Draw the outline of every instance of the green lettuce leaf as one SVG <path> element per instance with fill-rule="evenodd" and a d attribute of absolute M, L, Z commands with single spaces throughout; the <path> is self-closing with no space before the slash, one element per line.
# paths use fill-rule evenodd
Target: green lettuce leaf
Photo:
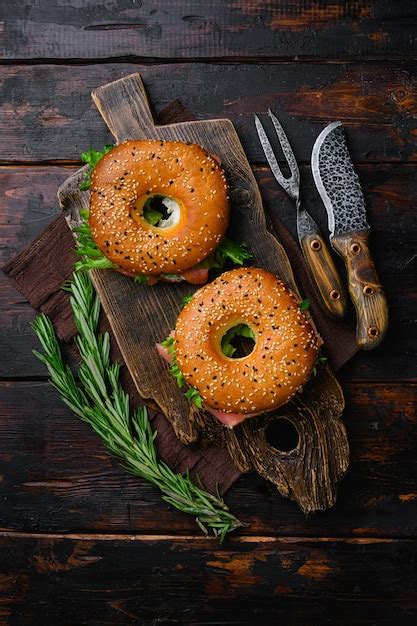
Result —
<path fill-rule="evenodd" d="M 150 224 L 154 226 L 161 220 L 162 216 L 163 215 L 159 212 L 147 207 L 144 207 L 144 209 L 143 214 L 146 221 Z"/>
<path fill-rule="evenodd" d="M 112 269 L 116 267 L 116 265 L 106 257 L 96 245 L 92 237 L 90 227 L 88 221 L 88 211 L 82 210 L 80 214 L 82 221 L 79 225 L 72 230 L 77 234 L 76 241 L 76 254 L 81 258 L 76 262 L 74 267 L 76 271 L 86 271 L 92 269 Z"/>
<path fill-rule="evenodd" d="M 190 294 L 185 296 L 184 296 L 181 303 L 182 308 L 191 301 L 194 295 L 195 294 Z"/>
<path fill-rule="evenodd" d="M 223 269 L 226 264 L 229 263 L 240 266 L 244 264 L 244 262 L 253 258 L 251 254 L 247 250 L 246 244 L 234 242 L 234 241 L 226 237 L 225 236 L 214 252 L 208 257 L 202 261 L 196 266 L 197 268 L 218 269 Z"/>
<path fill-rule="evenodd" d="M 190 387 L 185 394 L 184 394 L 187 399 L 193 402 L 198 409 L 202 409 L 203 405 L 203 400 L 200 394 L 196 388 L 192 387 Z"/>
<path fill-rule="evenodd" d="M 149 277 L 145 275 L 138 275 L 134 277 L 134 282 L 141 284 L 148 284 L 149 280 Z"/>
<path fill-rule="evenodd" d="M 253 331 L 248 325 L 244 324 L 240 324 L 228 330 L 222 338 L 221 343 L 221 347 L 222 351 L 227 357 L 231 358 L 236 351 L 236 348 L 232 345 L 232 341 L 236 336 L 240 336 L 248 338 L 255 340 L 255 336 Z"/>
<path fill-rule="evenodd" d="M 172 359 L 171 365 L 169 370 L 171 374 L 175 379 L 179 388 L 183 387 L 185 383 L 185 379 L 182 373 L 179 368 L 175 351 L 175 341 L 173 337 L 170 336 L 160 343 L 167 351 L 170 355 Z"/>
<path fill-rule="evenodd" d="M 91 174 L 93 170 L 98 163 L 103 157 L 106 154 L 115 146 L 111 145 L 105 145 L 102 151 L 98 151 L 92 148 L 90 148 L 86 151 L 81 154 L 81 161 L 89 166 L 89 170 L 85 173 L 84 178 L 80 185 L 80 190 L 82 191 L 90 189 L 91 183 Z"/>
<path fill-rule="evenodd" d="M 165 340 L 160 343 L 165 348 L 172 358 L 172 362 L 170 366 L 170 373 L 175 379 L 180 389 L 185 385 L 185 379 L 179 368 L 175 351 L 175 341 L 173 337 L 169 336 Z M 191 386 L 184 394 L 186 398 L 194 403 L 197 408 L 201 409 L 202 407 L 203 401 L 197 389 Z"/>
<path fill-rule="evenodd" d="M 224 237 L 215 251 L 216 260 L 220 267 L 223 267 L 227 261 L 231 261 L 235 265 L 243 265 L 245 261 L 252 259 L 252 255 L 247 250 L 247 246 L 244 244 L 236 242 L 226 237 Z"/>
<path fill-rule="evenodd" d="M 160 199 L 165 196 L 153 196 L 148 198 L 145 203 L 143 207 L 143 216 L 147 222 L 154 226 L 162 219 L 163 215 L 162 213 L 154 208 L 154 206 Z"/>

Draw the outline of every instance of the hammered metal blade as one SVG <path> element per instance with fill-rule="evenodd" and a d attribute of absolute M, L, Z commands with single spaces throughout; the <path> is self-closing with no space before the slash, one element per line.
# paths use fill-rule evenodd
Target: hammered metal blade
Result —
<path fill-rule="evenodd" d="M 313 147 L 311 162 L 313 177 L 328 214 L 328 223 L 331 236 L 349 232 L 369 229 L 366 217 L 366 210 L 362 191 L 359 179 L 353 165 L 347 146 L 341 122 L 339 121 L 330 124 L 320 133 Z"/>

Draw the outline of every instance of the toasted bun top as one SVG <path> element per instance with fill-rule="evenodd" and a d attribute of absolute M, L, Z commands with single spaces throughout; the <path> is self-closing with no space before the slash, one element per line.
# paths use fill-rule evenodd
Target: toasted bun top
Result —
<path fill-rule="evenodd" d="M 300 310 L 296 297 L 272 273 L 256 268 L 242 268 L 226 272 L 211 283 L 198 290 L 179 315 L 175 330 L 175 348 L 178 364 L 188 384 L 196 387 L 206 405 L 224 412 L 246 414 L 264 412 L 277 408 L 287 402 L 306 382 L 310 376 L 317 356 L 318 346 L 316 333 L 306 315 Z M 255 336 L 255 346 L 250 355 L 237 359 L 227 357 L 222 353 L 221 339 L 229 329 L 241 323 L 249 325 Z"/>
<path fill-rule="evenodd" d="M 226 180 L 219 163 L 198 145 L 175 142 L 129 140 L 115 147 L 101 159 L 93 171 L 92 176 L 89 221 L 93 238 L 102 252 L 116 265 L 132 273 L 146 275 L 175 274 L 193 267 L 205 258 L 217 247 L 228 225 L 229 211 Z M 144 217 L 145 202 L 152 196 L 162 196 L 169 199 L 170 204 L 177 207 L 176 223 L 164 228 L 151 225 Z"/>

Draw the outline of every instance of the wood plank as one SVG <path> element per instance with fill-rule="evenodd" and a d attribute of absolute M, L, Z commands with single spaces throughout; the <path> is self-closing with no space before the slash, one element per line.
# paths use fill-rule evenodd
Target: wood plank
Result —
<path fill-rule="evenodd" d="M 40 382 L 0 383 L 0 516 L 2 529 L 36 532 L 162 533 L 195 534 L 197 528 L 193 519 L 170 508 L 153 488 L 123 471 L 117 462 L 108 455 L 95 434 L 66 408 L 50 385 Z M 347 406 L 344 416 L 351 448 L 351 463 L 349 471 L 340 486 L 336 506 L 322 514 L 305 517 L 294 504 L 282 498 L 273 486 L 253 475 L 242 477 L 227 494 L 226 499 L 233 512 L 251 525 L 243 532 L 256 535 L 357 536 L 415 537 L 417 532 L 417 495 L 416 491 L 417 455 L 416 385 L 355 383 L 345 386 Z"/>
<path fill-rule="evenodd" d="M 1 615 L 6 623 L 32 624 L 37 623 L 78 624 L 81 618 L 84 624 L 182 624 L 272 624 L 281 623 L 313 626 L 325 622 L 335 624 L 413 624 L 416 617 L 415 575 L 416 542 L 393 540 L 322 540 L 256 538 L 235 540 L 221 546 L 216 541 L 191 538 L 102 538 L 27 535 L 0 537 Z"/>
<path fill-rule="evenodd" d="M 0 132 L 1 141 L 0 160 L 25 162 L 55 159 L 78 159 L 81 152 L 89 145 L 99 146 L 109 142 L 111 138 L 91 100 L 90 90 L 138 70 L 142 73 L 150 100 L 160 109 L 179 96 L 184 104 L 203 119 L 228 117 L 234 122 L 250 161 L 264 162 L 264 156 L 255 133 L 253 112 L 265 113 L 269 106 L 278 113 L 299 160 L 309 162 L 313 141 L 329 120 L 341 119 L 347 127 L 349 142 L 355 161 L 415 161 L 417 157 L 415 146 L 415 121 L 412 114 L 416 111 L 415 87 L 416 65 L 411 63 L 357 63 L 342 64 L 304 63 L 264 64 L 180 64 L 149 65 L 117 64 L 74 66 L 42 65 L 38 66 L 4 66 L 0 82 L 3 89 Z"/>
<path fill-rule="evenodd" d="M 4 265 L 7 261 L 21 251 L 37 236 L 44 230 L 49 223 L 60 211 L 56 197 L 57 187 L 71 172 L 74 168 L 0 168 L 0 221 L 2 225 L 0 229 L 0 266 Z M 0 353 L 5 357 L 0 360 L 6 364 L 4 375 L 8 377 L 43 376 L 44 370 L 39 361 L 32 356 L 32 350 L 36 348 L 37 340 L 29 325 L 34 318 L 35 312 L 25 299 L 10 283 L 4 274 L 0 271 Z M 4 374 L 0 365 L 0 378 Z"/>
<path fill-rule="evenodd" d="M 338 0 L 328 3 L 318 3 L 311 0 L 304 1 L 263 3 L 256 0 L 212 0 L 206 1 L 192 0 L 185 3 L 180 0 L 144 0 L 135 4 L 130 2 L 104 3 L 99 0 L 90 0 L 80 3 L 73 0 L 51 6 L 52 3 L 23 0 L 17 4 L 5 3 L 4 58 L 17 59 L 57 58 L 62 59 L 133 57 L 186 57 L 205 58 L 250 57 L 279 58 L 315 56 L 330 58 L 371 56 L 376 57 L 412 57 L 416 50 L 412 29 L 416 18 L 415 4 L 410 0 L 394 3 L 384 0 L 375 3 L 370 0 L 348 3 Z"/>
<path fill-rule="evenodd" d="M 414 233 L 414 217 L 413 198 L 417 189 L 417 168 L 409 165 L 369 165 L 359 166 L 359 174 L 365 190 L 372 232 L 373 247 L 377 265 L 391 304 L 391 326 L 384 344 L 376 351 L 358 354 L 342 373 L 343 379 L 417 379 L 417 333 L 416 306 L 417 296 L 414 277 L 416 263 Z M 0 167 L 0 219 L 4 225 L 0 231 L 0 264 L 4 263 L 30 243 L 33 238 L 40 233 L 58 211 L 56 204 L 56 189 L 73 170 L 68 167 Z M 33 318 L 33 311 L 0 272 L 0 353 L 7 355 L 0 363 L 0 377 L 29 376 L 43 375 L 45 369 L 29 354 L 37 343 L 27 323 Z M 258 180 L 266 206 L 270 211 L 279 207 L 280 217 L 294 233 L 296 215 L 267 168 L 255 167 L 254 172 Z M 303 196 L 309 209 L 320 224 L 322 231 L 326 233 L 325 214 L 307 168 L 302 168 Z"/>

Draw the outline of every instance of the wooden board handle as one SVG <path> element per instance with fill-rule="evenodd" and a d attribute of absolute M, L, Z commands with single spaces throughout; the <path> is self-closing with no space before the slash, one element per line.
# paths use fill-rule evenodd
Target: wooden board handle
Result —
<path fill-rule="evenodd" d="M 105 122 L 118 144 L 128 139 L 145 137 L 150 138 L 157 138 L 154 128 L 154 122 L 146 92 L 140 74 L 136 73 L 107 84 L 92 91 L 92 98 Z"/>
<path fill-rule="evenodd" d="M 320 233 L 309 233 L 301 240 L 301 244 L 305 258 L 310 268 L 318 288 L 327 311 L 331 314 L 341 318 L 343 317 L 346 311 L 346 296 L 344 288 L 327 245 Z"/>
<path fill-rule="evenodd" d="M 388 324 L 388 308 L 386 298 L 378 278 L 368 245 L 369 231 L 360 231 L 332 237 L 332 245 L 345 261 L 348 275 L 349 292 L 357 314 L 357 342 L 360 347 L 366 350 L 372 349 L 379 345 L 385 336 Z"/>

